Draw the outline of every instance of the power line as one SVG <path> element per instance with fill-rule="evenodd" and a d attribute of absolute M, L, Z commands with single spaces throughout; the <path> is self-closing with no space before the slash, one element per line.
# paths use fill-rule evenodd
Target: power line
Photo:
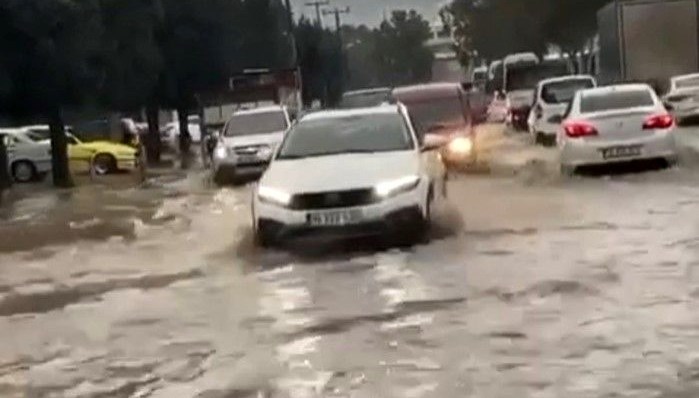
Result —
<path fill-rule="evenodd" d="M 350 8 L 348 5 L 346 8 L 342 9 L 335 7 L 333 9 L 327 10 L 323 10 L 323 15 L 333 15 L 335 16 L 336 28 L 338 34 L 340 34 L 341 28 L 341 14 L 349 14 L 350 12 Z"/>
<path fill-rule="evenodd" d="M 306 2 L 305 5 L 309 7 L 315 7 L 316 13 L 316 22 L 318 26 L 322 28 L 321 11 L 321 7 L 329 5 L 329 0 L 316 0 L 318 1 L 314 1 Z"/>

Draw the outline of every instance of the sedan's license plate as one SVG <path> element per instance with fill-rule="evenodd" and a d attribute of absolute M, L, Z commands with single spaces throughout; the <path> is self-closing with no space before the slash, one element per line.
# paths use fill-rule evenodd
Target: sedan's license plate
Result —
<path fill-rule="evenodd" d="M 307 217 L 308 225 L 316 227 L 327 227 L 351 225 L 361 222 L 362 218 L 362 213 L 358 210 L 347 210 L 345 211 L 337 211 L 325 212 L 309 213 Z"/>
<path fill-rule="evenodd" d="M 640 156 L 641 154 L 642 146 L 638 145 L 634 145 L 632 146 L 618 146 L 605 148 L 600 150 L 604 159 L 610 159 L 631 157 Z"/>

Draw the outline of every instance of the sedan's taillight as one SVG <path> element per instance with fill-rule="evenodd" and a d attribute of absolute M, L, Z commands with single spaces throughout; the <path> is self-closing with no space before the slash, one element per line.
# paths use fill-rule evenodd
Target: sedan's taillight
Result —
<path fill-rule="evenodd" d="M 568 137 L 574 138 L 590 136 L 594 136 L 598 135 L 598 131 L 593 125 L 587 122 L 581 121 L 570 121 L 565 123 L 563 127 Z"/>
<path fill-rule="evenodd" d="M 643 129 L 666 129 L 672 127 L 674 123 L 674 119 L 671 115 L 667 114 L 660 114 L 649 117 L 644 121 L 643 125 Z"/>

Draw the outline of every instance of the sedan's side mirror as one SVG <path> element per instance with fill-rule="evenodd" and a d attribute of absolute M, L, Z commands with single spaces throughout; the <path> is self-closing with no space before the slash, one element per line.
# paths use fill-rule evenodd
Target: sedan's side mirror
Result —
<path fill-rule="evenodd" d="M 421 147 L 421 151 L 426 152 L 430 151 L 437 150 L 444 146 L 448 144 L 448 138 L 443 135 L 426 133 L 424 137 Z"/>

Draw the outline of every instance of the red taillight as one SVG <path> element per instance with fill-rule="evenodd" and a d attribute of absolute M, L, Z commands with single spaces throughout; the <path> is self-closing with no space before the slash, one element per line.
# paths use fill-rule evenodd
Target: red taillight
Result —
<path fill-rule="evenodd" d="M 643 129 L 666 129 L 672 127 L 674 123 L 674 119 L 671 115 L 667 114 L 662 114 L 658 115 L 655 115 L 648 118 L 644 121 L 643 125 Z"/>
<path fill-rule="evenodd" d="M 568 137 L 575 138 L 589 136 L 594 136 L 598 135 L 597 129 L 591 124 L 587 122 L 577 121 L 573 121 L 564 123 L 564 129 Z"/>

